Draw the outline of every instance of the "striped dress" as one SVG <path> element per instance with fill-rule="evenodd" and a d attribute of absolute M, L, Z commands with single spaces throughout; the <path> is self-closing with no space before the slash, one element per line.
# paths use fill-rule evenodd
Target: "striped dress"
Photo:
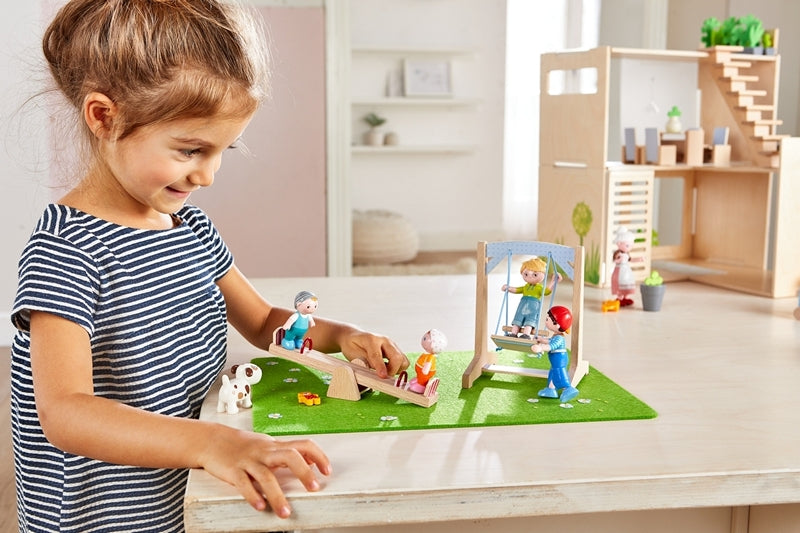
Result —
<path fill-rule="evenodd" d="M 20 530 L 28 532 L 88 532 L 135 531 L 169 532 L 183 530 L 183 499 L 188 471 L 120 466 L 62 452 L 46 441 L 37 418 L 31 373 L 29 322 L 31 309 L 49 312 L 77 323 L 87 331 L 92 349 L 94 394 L 145 410 L 172 416 L 197 418 L 205 395 L 223 367 L 226 355 L 226 309 L 223 297 L 215 282 L 229 270 L 234 259 L 207 216 L 196 207 L 186 206 L 176 214 L 181 223 L 172 229 L 159 231 L 122 227 L 62 205 L 49 205 L 45 211 L 20 259 L 18 289 L 11 319 L 18 330 L 12 344 L 12 432 Z"/>

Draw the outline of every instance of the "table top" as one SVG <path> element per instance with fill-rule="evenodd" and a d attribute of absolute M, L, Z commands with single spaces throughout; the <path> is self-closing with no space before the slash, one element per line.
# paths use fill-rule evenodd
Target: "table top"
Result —
<path fill-rule="evenodd" d="M 611 295 L 599 289 L 585 289 L 583 355 L 588 362 L 655 409 L 659 416 L 648 420 L 321 435 L 312 436 L 331 458 L 334 472 L 318 493 L 307 493 L 297 481 L 281 476 L 294 511 L 288 522 L 251 509 L 237 491 L 201 470 L 191 470 L 186 497 L 187 531 L 259 531 L 593 512 L 800 502 L 800 393 L 800 322 L 792 317 L 798 299 L 767 299 L 689 282 L 669 283 L 661 312 L 644 312 L 637 293 L 634 307 L 602 314 L 600 303 Z M 473 350 L 475 323 L 475 276 L 430 276 L 267 279 L 252 282 L 271 303 L 285 306 L 299 289 L 313 290 L 320 298 L 319 315 L 351 322 L 394 338 L 407 353 L 418 352 L 422 332 L 434 327 L 447 333 L 449 351 Z M 216 414 L 216 386 L 204 403 L 202 418 L 250 430 L 252 422 L 248 409 L 237 415 Z M 243 362 L 261 355 L 234 332 L 230 338 L 229 363 Z M 499 312 L 504 276 L 489 276 L 489 313 Z M 571 286 L 560 283 L 556 303 L 569 304 Z"/>

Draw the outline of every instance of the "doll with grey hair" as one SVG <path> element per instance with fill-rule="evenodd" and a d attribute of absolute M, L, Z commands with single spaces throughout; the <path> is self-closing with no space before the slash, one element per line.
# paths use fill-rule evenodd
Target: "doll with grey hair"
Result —
<path fill-rule="evenodd" d="M 316 310 L 318 306 L 318 299 L 316 295 L 309 291 L 301 291 L 295 296 L 294 303 L 295 313 L 292 313 L 283 326 L 285 334 L 280 346 L 288 350 L 301 349 L 304 341 L 304 337 L 309 328 L 314 326 L 314 320 L 312 315 Z"/>

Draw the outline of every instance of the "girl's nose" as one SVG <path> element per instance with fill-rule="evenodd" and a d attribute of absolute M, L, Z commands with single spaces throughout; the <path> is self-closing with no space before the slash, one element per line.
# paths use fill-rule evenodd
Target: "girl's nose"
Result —
<path fill-rule="evenodd" d="M 192 183 L 202 187 L 207 187 L 212 185 L 214 180 L 215 174 L 220 166 L 219 158 L 214 158 L 207 161 L 197 167 L 194 172 L 192 172 L 189 178 Z"/>

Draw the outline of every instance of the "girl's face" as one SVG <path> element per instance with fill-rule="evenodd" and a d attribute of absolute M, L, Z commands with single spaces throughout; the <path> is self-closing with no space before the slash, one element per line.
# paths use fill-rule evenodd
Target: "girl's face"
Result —
<path fill-rule="evenodd" d="M 233 146 L 242 134 L 252 116 L 236 118 L 199 118 L 183 119 L 142 127 L 122 140 L 106 142 L 100 147 L 108 170 L 101 175 L 106 205 L 118 211 L 122 217 L 132 221 L 164 220 L 164 216 L 175 212 L 183 206 L 193 191 L 212 185 L 216 171 L 220 168 L 223 151 Z"/>

